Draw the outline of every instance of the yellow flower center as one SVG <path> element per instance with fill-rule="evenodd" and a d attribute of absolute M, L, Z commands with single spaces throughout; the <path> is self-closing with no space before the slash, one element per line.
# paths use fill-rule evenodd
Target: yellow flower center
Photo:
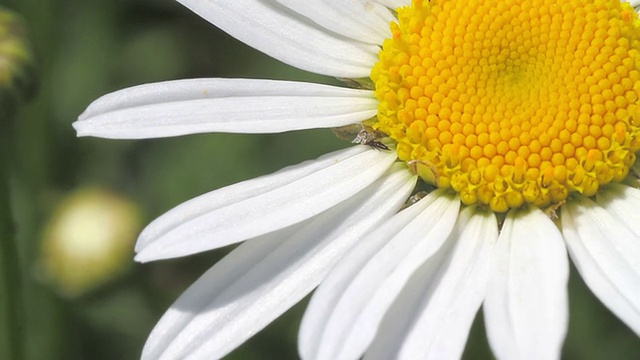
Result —
<path fill-rule="evenodd" d="M 603 185 L 624 179 L 635 161 L 635 154 L 640 148 L 640 110 L 638 102 L 640 91 L 640 20 L 631 5 L 615 0 L 532 0 L 528 1 L 506 0 L 414 0 L 411 6 L 398 8 L 398 23 L 391 23 L 393 37 L 385 41 L 378 61 L 371 73 L 380 105 L 377 118 L 372 125 L 396 141 L 398 156 L 425 180 L 439 187 L 456 190 L 465 204 L 486 203 L 497 213 L 528 203 L 543 206 L 563 202 L 572 191 L 591 196 Z"/>

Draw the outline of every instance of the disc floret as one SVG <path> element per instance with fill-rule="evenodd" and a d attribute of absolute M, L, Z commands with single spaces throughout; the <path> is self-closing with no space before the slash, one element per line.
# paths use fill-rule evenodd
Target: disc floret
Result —
<path fill-rule="evenodd" d="M 465 204 L 485 203 L 498 213 L 527 203 L 542 206 L 563 202 L 574 191 L 591 197 L 601 186 L 625 179 L 636 158 L 635 154 L 639 149 L 640 113 L 638 103 L 640 96 L 640 34 L 638 16 L 629 4 L 611 0 L 565 1 L 490 1 L 414 0 L 411 6 L 398 9 L 398 22 L 391 25 L 393 37 L 386 40 L 377 63 L 371 74 L 380 103 L 375 127 L 397 142 L 397 155 L 425 180 L 439 187 L 456 190 Z"/>

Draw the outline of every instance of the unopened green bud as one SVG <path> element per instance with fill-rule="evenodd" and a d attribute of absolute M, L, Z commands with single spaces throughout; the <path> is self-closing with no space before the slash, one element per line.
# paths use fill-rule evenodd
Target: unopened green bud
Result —
<path fill-rule="evenodd" d="M 126 270 L 132 262 L 133 246 L 142 224 L 138 206 L 130 200 L 100 188 L 87 188 L 76 191 L 63 200 L 55 210 L 44 234 L 42 250 L 42 261 L 44 276 L 63 295 L 71 297 L 80 295 L 115 278 Z"/>
<path fill-rule="evenodd" d="M 32 55 L 27 37 L 26 27 L 18 15 L 0 6 L 0 114 L 8 112 L 7 108 L 15 106 L 17 102 L 31 95 L 34 85 L 34 64 Z"/>

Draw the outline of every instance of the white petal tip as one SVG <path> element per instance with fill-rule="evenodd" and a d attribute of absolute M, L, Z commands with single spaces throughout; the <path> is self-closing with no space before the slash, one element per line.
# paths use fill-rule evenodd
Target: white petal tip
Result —
<path fill-rule="evenodd" d="M 93 137 L 110 138 L 109 134 L 94 123 L 86 120 L 79 120 L 71 124 L 76 131 L 77 137 Z"/>
<path fill-rule="evenodd" d="M 85 129 L 82 128 L 84 127 L 83 124 L 82 125 L 81 120 L 79 120 L 71 124 L 75 131 L 76 129 L 77 136 L 80 137 L 88 136 L 91 135 L 87 133 Z"/>
<path fill-rule="evenodd" d="M 141 263 L 145 263 L 150 262 L 154 260 L 159 260 L 150 256 L 146 253 L 138 253 L 138 254 L 134 256 L 134 261 Z"/>

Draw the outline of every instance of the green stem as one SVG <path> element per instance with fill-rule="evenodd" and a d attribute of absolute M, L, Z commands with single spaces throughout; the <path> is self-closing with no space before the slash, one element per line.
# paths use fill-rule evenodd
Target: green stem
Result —
<path fill-rule="evenodd" d="M 0 119 L 0 158 L 0 359 L 24 360 L 23 341 L 23 309 L 21 275 L 21 270 L 15 235 L 14 224 L 11 208 L 11 196 L 9 186 L 9 147 L 8 143 L 9 123 L 6 119 Z"/>

